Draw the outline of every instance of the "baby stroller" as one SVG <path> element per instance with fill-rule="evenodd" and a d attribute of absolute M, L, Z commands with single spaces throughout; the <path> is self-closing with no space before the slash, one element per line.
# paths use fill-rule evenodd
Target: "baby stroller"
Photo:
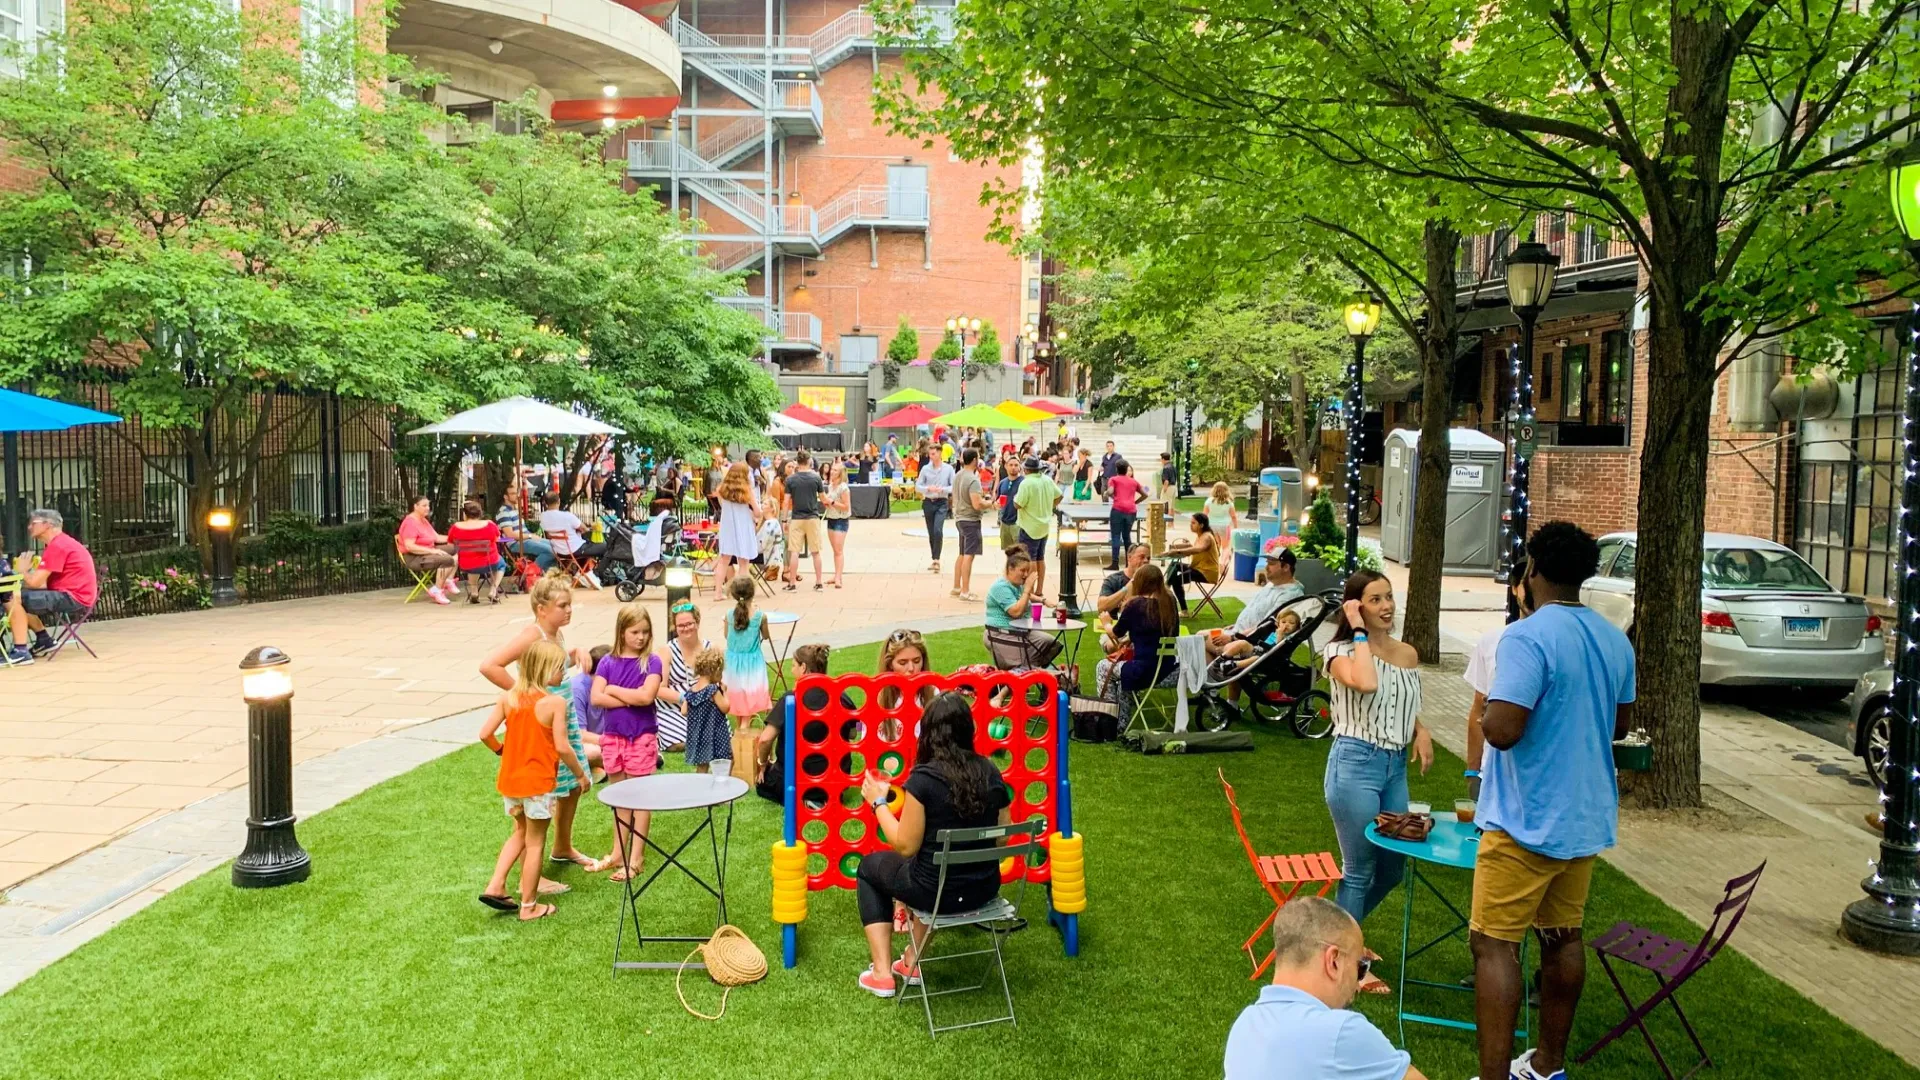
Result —
<path fill-rule="evenodd" d="M 658 585 L 663 581 L 665 570 L 664 551 L 670 543 L 677 547 L 680 522 L 669 512 L 661 511 L 649 522 L 638 524 L 619 522 L 609 524 L 606 531 L 608 550 L 597 571 L 603 582 L 613 584 L 617 598 L 624 603 L 637 599 L 648 585 Z"/>
<path fill-rule="evenodd" d="M 1220 657 L 1211 664 L 1202 692 L 1210 712 L 1220 715 L 1245 714 L 1265 724 L 1285 723 L 1298 738 L 1325 738 L 1331 731 L 1330 698 L 1327 691 L 1316 686 L 1317 667 L 1311 659 L 1303 666 L 1294 657 L 1302 645 L 1313 646 L 1316 633 L 1340 605 L 1340 592 L 1303 596 L 1285 604 L 1255 630 L 1252 639 L 1259 643 L 1253 656 L 1240 658 Z M 1273 640 L 1276 625 L 1288 613 L 1300 620 L 1300 626 L 1279 640 Z M 1227 687 L 1237 685 L 1241 695 L 1238 709 L 1226 698 Z"/>

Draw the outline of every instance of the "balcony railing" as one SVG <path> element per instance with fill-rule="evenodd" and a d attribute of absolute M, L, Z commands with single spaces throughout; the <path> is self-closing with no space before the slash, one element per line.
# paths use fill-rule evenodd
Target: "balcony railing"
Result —
<path fill-rule="evenodd" d="M 775 85 L 779 111 L 793 113 L 806 113 L 810 118 L 815 129 L 820 129 L 824 118 L 822 100 L 815 83 L 810 80 L 776 80 Z"/>
<path fill-rule="evenodd" d="M 1637 254 L 1629 241 L 1608 236 L 1604 227 L 1594 223 L 1583 223 L 1569 214 L 1542 213 L 1532 221 L 1532 236 L 1559 258 L 1559 275 L 1564 276 L 1631 261 Z M 1525 233 L 1523 229 L 1473 237 L 1463 241 L 1462 259 L 1456 270 L 1456 284 L 1463 288 L 1503 286 L 1506 259 Z"/>
<path fill-rule="evenodd" d="M 810 34 L 774 35 L 770 47 L 775 53 L 787 58 L 804 58 L 810 67 L 826 68 L 862 43 L 876 43 L 878 32 L 874 14 L 864 6 L 846 12 Z M 730 53 L 740 56 L 761 53 L 767 46 L 765 36 L 757 34 L 708 34 L 695 31 L 679 40 L 683 50 L 696 53 Z M 917 5 L 919 18 L 943 41 L 952 36 L 954 6 L 950 3 L 926 2 Z"/>
<path fill-rule="evenodd" d="M 784 312 L 779 315 L 779 341 L 789 344 L 804 343 L 816 349 L 820 347 L 822 339 L 822 324 L 818 316 L 804 312 Z"/>

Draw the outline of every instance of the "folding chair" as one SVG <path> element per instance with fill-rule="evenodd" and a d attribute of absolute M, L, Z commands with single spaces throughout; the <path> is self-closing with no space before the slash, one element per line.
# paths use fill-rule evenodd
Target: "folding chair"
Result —
<path fill-rule="evenodd" d="M 1638 1028 L 1666 1080 L 1677 1080 L 1659 1051 L 1644 1021 L 1662 1002 L 1669 1003 L 1701 1058 L 1680 1077 L 1686 1077 L 1713 1063 L 1677 1000 L 1676 990 L 1715 957 L 1740 922 L 1767 862 L 1763 861 L 1757 868 L 1726 883 L 1723 899 L 1716 906 L 1713 920 L 1697 944 L 1690 944 L 1623 921 L 1586 944 L 1598 954 L 1601 964 L 1629 1012 L 1624 1020 L 1589 1047 L 1575 1060 L 1583 1064 L 1630 1028 Z M 1639 1005 L 1635 1005 L 1612 964 L 1615 959 L 1652 973 L 1660 988 Z"/>
<path fill-rule="evenodd" d="M 457 538 L 452 541 L 456 556 L 456 568 L 460 558 L 490 557 L 496 560 L 495 566 L 502 566 L 506 561 L 496 541 L 482 537 L 478 538 Z M 503 583 L 507 575 L 504 570 L 457 571 L 452 583 L 457 591 L 457 586 L 461 579 L 477 577 L 488 580 L 497 572 L 501 573 Z M 467 581 L 468 588 L 474 588 L 473 582 Z"/>
<path fill-rule="evenodd" d="M 1195 589 L 1200 599 L 1189 608 L 1190 616 L 1198 617 L 1202 610 L 1210 606 L 1217 617 L 1226 622 L 1226 617 L 1215 597 L 1215 592 L 1228 580 L 1229 574 L 1222 572 L 1218 581 L 1208 582 L 1202 577 L 1187 580 L 1186 585 Z"/>
<path fill-rule="evenodd" d="M 554 565 L 568 574 L 569 578 L 583 587 L 594 588 L 599 587 L 589 582 L 585 576 L 591 572 L 594 562 L 591 558 L 583 560 L 572 551 L 573 539 L 570 533 L 563 531 L 545 531 L 544 536 L 553 551 Z"/>
<path fill-rule="evenodd" d="M 395 549 L 397 557 L 404 570 L 411 576 L 415 586 L 403 600 L 403 605 L 424 594 L 434 583 L 435 573 L 431 569 L 423 571 L 413 569 L 405 560 L 405 553 L 396 537 Z"/>
<path fill-rule="evenodd" d="M 11 616 L 4 606 L 4 600 L 23 587 L 24 577 L 19 574 L 0 575 L 0 666 L 14 666 L 14 662 L 11 658 Z"/>
<path fill-rule="evenodd" d="M 54 645 L 41 659 L 50 662 L 69 644 L 77 644 L 96 660 L 98 655 L 79 633 L 79 628 L 88 621 L 96 608 L 90 604 L 77 612 L 55 614 L 49 624 L 49 629 L 53 631 Z"/>
<path fill-rule="evenodd" d="M 1127 726 L 1122 733 L 1122 738 L 1135 738 L 1151 732 L 1172 730 L 1174 720 L 1174 707 L 1170 702 L 1159 707 L 1159 728 L 1149 717 L 1152 695 L 1157 691 L 1175 689 L 1175 681 L 1178 677 L 1176 647 L 1177 635 L 1162 637 L 1156 654 L 1153 680 L 1146 689 L 1137 691 L 1123 691 L 1123 704 L 1129 715 Z M 1121 677 L 1117 668 L 1112 677 L 1116 679 Z M 1188 632 L 1182 627 L 1180 634 Z"/>
<path fill-rule="evenodd" d="M 912 965 L 920 968 L 919 992 L 932 1039 L 942 1032 L 1003 1022 L 1017 1023 L 1002 950 L 1002 938 L 1025 925 L 1018 915 L 1027 880 L 1024 875 L 1019 879 L 1013 901 L 999 895 L 979 908 L 962 912 L 939 913 L 950 866 L 996 864 L 1010 856 L 1027 862 L 1041 848 L 1038 838 L 1044 824 L 1039 821 L 1026 821 L 984 828 L 939 830 L 934 839 L 938 846 L 932 858 L 939 873 L 932 913 L 914 909 L 911 916 L 927 929 L 916 945 L 910 947 L 914 955 Z M 998 971 L 1006 1004 L 1006 1015 L 941 1027 L 935 1024 L 930 998 L 986 988 L 987 982 L 934 991 L 927 977 L 929 964 L 991 954 Z M 931 957 L 926 952 L 940 930 L 970 926 L 988 933 L 991 947 Z M 896 997 L 896 1005 L 914 993 L 910 984 Z M 991 842 L 976 849 L 956 850 L 956 845 Z"/>
<path fill-rule="evenodd" d="M 1241 946 L 1254 968 L 1250 979 L 1258 981 L 1274 961 L 1274 950 L 1269 947 L 1265 959 L 1257 959 L 1255 945 L 1267 932 L 1282 907 L 1309 886 L 1320 885 L 1314 895 L 1324 897 L 1344 875 L 1331 851 L 1303 854 L 1262 856 L 1257 854 L 1245 829 L 1233 787 L 1225 778 L 1223 770 L 1216 769 L 1230 809 L 1235 829 L 1257 877 L 1274 902 L 1274 909 Z"/>

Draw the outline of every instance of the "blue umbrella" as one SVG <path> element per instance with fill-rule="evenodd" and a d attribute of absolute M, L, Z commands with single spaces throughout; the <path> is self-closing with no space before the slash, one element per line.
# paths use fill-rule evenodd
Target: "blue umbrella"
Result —
<path fill-rule="evenodd" d="M 34 396 L 0 388 L 0 432 L 59 431 L 82 425 L 119 422 L 121 417 L 89 408 Z"/>

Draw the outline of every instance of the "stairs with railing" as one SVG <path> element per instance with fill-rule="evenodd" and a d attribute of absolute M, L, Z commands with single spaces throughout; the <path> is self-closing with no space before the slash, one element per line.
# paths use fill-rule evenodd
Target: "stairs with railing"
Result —
<path fill-rule="evenodd" d="M 874 13 L 863 6 L 849 10 L 809 34 L 776 35 L 773 40 L 773 65 L 776 71 L 809 70 L 822 73 L 863 49 L 900 47 L 881 42 Z M 763 36 L 755 34 L 706 34 L 693 30 L 683 39 L 676 23 L 676 36 L 684 55 L 710 60 L 723 57 L 733 65 L 755 65 L 764 76 Z M 923 2 L 917 6 L 924 24 L 943 42 L 952 36 L 953 5 Z"/>

